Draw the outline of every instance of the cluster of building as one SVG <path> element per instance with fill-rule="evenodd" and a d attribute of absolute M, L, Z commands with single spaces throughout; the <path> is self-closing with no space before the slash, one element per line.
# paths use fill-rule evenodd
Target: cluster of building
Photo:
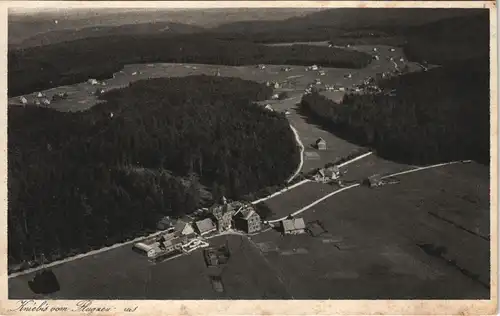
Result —
<path fill-rule="evenodd" d="M 19 97 L 19 101 L 22 106 L 25 106 L 29 104 L 32 104 L 36 106 L 43 106 L 47 107 L 51 104 L 51 100 L 43 93 L 42 92 L 38 92 L 36 93 L 35 93 L 31 101 L 26 97 L 25 96 L 21 96 Z M 52 99 L 52 101 L 57 101 L 55 100 L 63 99 L 67 97 L 67 93 L 59 93 L 55 95 L 54 95 Z"/>
<path fill-rule="evenodd" d="M 332 167 L 323 168 L 319 169 L 312 177 L 314 181 L 322 183 L 328 183 L 334 181 L 340 182 L 341 173 L 340 170 L 337 166 L 330 166 Z"/>
<path fill-rule="evenodd" d="M 158 229 L 166 230 L 166 233 L 151 239 L 137 243 L 133 246 L 135 250 L 147 255 L 149 259 L 157 260 L 171 257 L 183 253 L 187 253 L 192 251 L 201 247 L 207 247 L 208 245 L 202 238 L 214 233 L 222 233 L 231 230 L 236 230 L 251 234 L 261 230 L 261 218 L 252 206 L 238 201 L 228 202 L 224 197 L 222 204 L 216 204 L 205 210 L 204 218 L 194 221 L 190 221 L 183 219 L 176 220 L 175 225 L 170 218 L 166 217 L 159 221 L 158 225 Z"/>

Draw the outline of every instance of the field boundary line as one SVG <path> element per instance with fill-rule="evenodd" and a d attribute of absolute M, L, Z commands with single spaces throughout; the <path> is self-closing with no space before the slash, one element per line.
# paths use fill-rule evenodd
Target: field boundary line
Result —
<path fill-rule="evenodd" d="M 332 196 L 346 190 L 356 187 L 360 185 L 361 184 L 357 183 L 352 185 L 351 185 L 332 192 L 320 198 L 306 206 L 291 214 L 293 216 L 295 216 L 305 211 L 318 204 Z M 275 223 L 286 219 L 288 217 L 281 217 L 283 218 L 273 220 L 269 220 L 268 223 Z"/>
<path fill-rule="evenodd" d="M 364 154 L 347 161 L 342 163 L 338 165 L 339 169 L 341 167 L 347 166 L 345 165 L 351 164 L 351 163 L 364 158 L 374 153 L 371 151 Z"/>
<path fill-rule="evenodd" d="M 305 179 L 291 186 L 285 188 L 272 194 L 252 202 L 250 203 L 253 205 L 260 203 L 274 197 L 284 193 L 292 189 L 308 182 L 311 182 L 311 180 L 307 179 Z"/>
<path fill-rule="evenodd" d="M 380 177 L 383 179 L 397 176 L 401 175 L 415 172 L 430 169 L 444 166 L 449 165 L 461 163 L 469 163 L 473 161 L 471 160 L 462 160 L 460 161 L 455 161 L 437 164 L 427 166 L 419 167 L 408 170 L 387 175 Z"/>

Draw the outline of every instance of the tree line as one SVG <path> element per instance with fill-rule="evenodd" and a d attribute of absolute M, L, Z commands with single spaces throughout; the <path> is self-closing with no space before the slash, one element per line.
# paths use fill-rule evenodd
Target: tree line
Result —
<path fill-rule="evenodd" d="M 153 230 L 159 218 L 165 215 L 178 216 L 188 213 L 222 195 L 237 199 L 267 186 L 273 186 L 285 181 L 297 165 L 300 153 L 295 143 L 294 136 L 284 115 L 267 111 L 252 102 L 268 99 L 272 93 L 272 89 L 262 84 L 238 79 L 202 75 L 189 77 L 152 79 L 131 83 L 127 88 L 111 91 L 101 96 L 104 101 L 87 111 L 76 113 L 63 113 L 50 109 L 10 107 L 8 115 L 8 169 L 9 200 L 8 225 L 9 263 L 38 259 L 42 253 L 49 260 L 115 243 Z"/>
<path fill-rule="evenodd" d="M 347 94 L 340 105 L 317 93 L 304 96 L 302 100 L 302 110 L 316 118 L 335 133 L 356 143 L 374 148 L 378 154 L 386 158 L 410 164 L 424 164 L 465 159 L 473 159 L 485 164 L 489 163 L 489 66 L 482 60 L 470 60 L 457 65 L 437 68 L 424 72 L 411 73 L 384 81 L 380 85 L 384 91 L 393 91 L 393 93 L 371 94 Z"/>
<path fill-rule="evenodd" d="M 183 63 L 200 63 L 225 65 L 280 64 L 305 65 L 316 64 L 327 67 L 348 68 L 363 68 L 371 62 L 371 56 L 362 52 L 354 52 L 340 49 L 307 45 L 296 45 L 289 47 L 273 47 L 240 40 L 226 41 L 217 39 L 204 35 L 193 35 L 171 36 L 151 34 L 139 34 L 132 36 L 122 35 L 83 39 L 44 46 L 13 50 L 8 51 L 8 93 L 10 97 L 84 81 L 90 78 L 102 79 L 111 78 L 113 73 L 119 71 L 125 64 L 162 62 Z"/>

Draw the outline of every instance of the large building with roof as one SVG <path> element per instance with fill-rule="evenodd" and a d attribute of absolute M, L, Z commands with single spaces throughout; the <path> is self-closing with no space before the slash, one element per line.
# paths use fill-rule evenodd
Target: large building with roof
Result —
<path fill-rule="evenodd" d="M 195 224 L 195 228 L 197 233 L 202 236 L 217 230 L 216 224 L 215 224 L 211 218 L 205 218 L 205 219 L 198 221 Z"/>
<path fill-rule="evenodd" d="M 235 216 L 235 226 L 239 229 L 244 231 L 249 234 L 254 233 L 261 230 L 261 219 L 259 215 L 252 206 L 248 205 L 243 207 Z"/>
<path fill-rule="evenodd" d="M 292 219 L 286 219 L 282 221 L 282 225 L 283 233 L 286 234 L 300 234 L 305 233 L 306 226 L 304 221 L 303 218 L 294 218 Z"/>

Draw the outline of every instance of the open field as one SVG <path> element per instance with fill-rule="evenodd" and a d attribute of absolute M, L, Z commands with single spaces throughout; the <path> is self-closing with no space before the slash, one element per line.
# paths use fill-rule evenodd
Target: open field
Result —
<path fill-rule="evenodd" d="M 200 249 L 189 255 L 180 257 L 157 264 L 149 263 L 146 258 L 133 252 L 130 245 L 55 267 L 53 270 L 61 284 L 61 290 L 49 298 L 56 299 L 201 299 L 229 299 L 233 298 L 244 299 L 289 299 L 286 289 L 255 247 L 251 246 L 245 236 L 222 236 L 210 240 L 211 245 L 222 245 L 227 241 L 231 251 L 231 258 L 226 266 L 217 268 L 207 268 Z M 34 275 L 30 274 L 9 280 L 9 295 L 10 299 L 23 298 L 40 298 L 31 292 L 27 283 Z M 225 293 L 218 293 L 213 290 L 210 280 L 210 276 L 221 276 L 225 289 Z"/>
<path fill-rule="evenodd" d="M 253 237 L 254 242 L 273 244 L 279 251 L 269 252 L 265 255 L 271 264 L 282 271 L 290 292 L 296 298 L 394 298 L 489 298 L 487 284 L 489 280 L 489 242 L 451 224 L 429 215 L 434 209 L 452 210 L 463 218 L 479 224 L 469 229 L 488 229 L 488 187 L 487 167 L 475 164 L 449 166 L 401 176 L 401 183 L 375 189 L 360 187 L 341 193 L 315 206 L 302 214 L 306 222 L 319 220 L 328 232 L 318 237 L 300 236 L 279 237 L 275 232 L 269 232 Z M 447 251 L 442 258 L 426 254 L 418 245 L 427 244 L 444 247 Z M 461 272 L 460 268 L 479 275 L 479 281 L 475 281 Z M 296 249 L 296 255 L 284 256 L 279 252 Z M 468 178 L 470 173 L 479 174 L 473 178 Z M 308 249 L 306 255 L 297 249 Z M 465 196 L 475 203 L 464 201 Z M 455 265 L 445 260 L 456 260 Z M 464 177 L 463 181 L 455 180 Z"/>

